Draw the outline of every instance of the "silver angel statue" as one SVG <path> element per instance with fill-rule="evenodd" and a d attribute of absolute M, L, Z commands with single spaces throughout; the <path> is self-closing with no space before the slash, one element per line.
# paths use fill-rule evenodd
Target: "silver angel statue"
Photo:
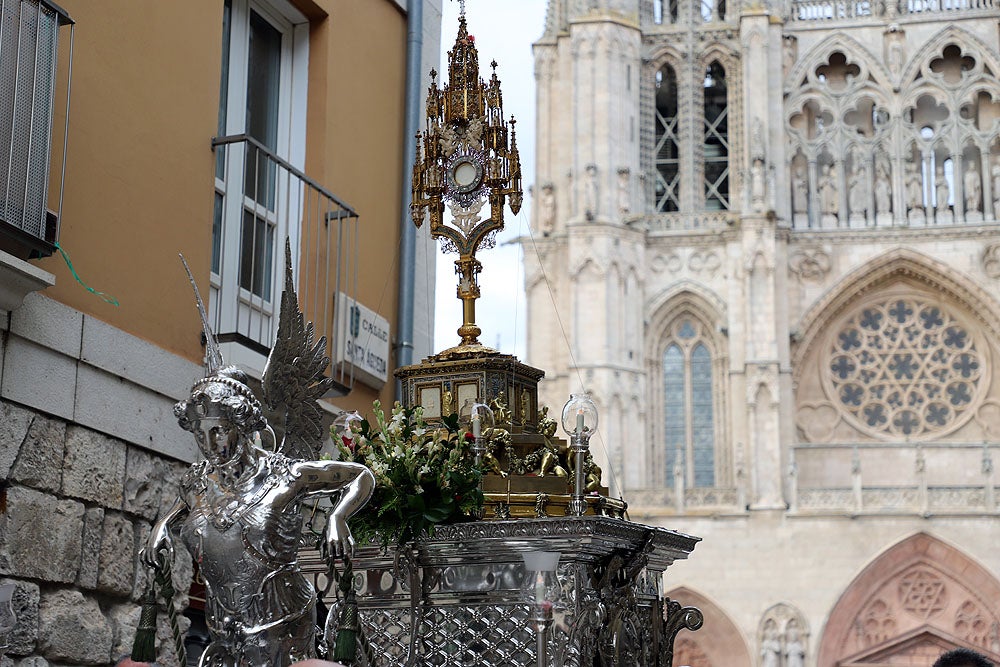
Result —
<path fill-rule="evenodd" d="M 196 297 L 208 340 L 208 376 L 194 384 L 189 397 L 173 409 L 181 427 L 193 434 L 205 458 L 192 465 L 182 480 L 179 497 L 154 526 L 142 555 L 146 566 L 159 567 L 172 555 L 172 532 L 176 532 L 197 563 L 206 586 L 206 619 L 212 640 L 201 658 L 201 667 L 282 667 L 315 654 L 315 590 L 296 564 L 303 528 L 303 504 L 313 499 L 332 496 L 333 506 L 328 518 L 322 546 L 328 559 L 352 551 L 354 544 L 346 521 L 369 500 L 375 481 L 367 467 L 353 463 L 315 459 L 324 438 L 317 401 L 329 384 L 322 374 L 330 360 L 324 356 L 325 338 L 313 344 L 313 324 L 303 325 L 289 267 L 281 307 L 278 336 L 262 378 L 263 404 L 284 418 L 284 436 L 279 446 L 264 413 L 264 406 L 249 385 L 249 378 L 237 367 L 223 367 L 221 354 L 209 329 L 200 296 Z"/>

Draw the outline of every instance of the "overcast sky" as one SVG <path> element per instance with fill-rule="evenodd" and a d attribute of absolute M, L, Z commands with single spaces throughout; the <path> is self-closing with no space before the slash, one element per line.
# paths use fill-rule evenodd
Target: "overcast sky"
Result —
<path fill-rule="evenodd" d="M 525 304 L 520 246 L 503 244 L 528 233 L 530 204 L 528 187 L 534 183 L 535 91 L 531 45 L 543 33 L 546 1 L 542 0 L 467 0 L 466 14 L 469 33 L 475 37 L 482 77 L 488 80 L 491 74 L 489 63 L 495 58 L 503 96 L 504 113 L 517 119 L 516 130 L 523 175 L 524 202 L 520 213 L 515 217 L 505 208 L 505 228 L 497 235 L 497 248 L 478 252 L 477 257 L 483 264 L 480 282 L 482 296 L 477 303 L 477 322 L 483 331 L 480 342 L 525 360 Z M 435 353 L 459 343 L 457 329 L 461 324 L 461 305 L 456 296 L 455 255 L 438 254 L 435 322 Z M 444 0 L 443 5 L 442 32 L 442 63 L 439 71 L 447 73 L 447 51 L 453 46 L 457 32 L 459 9 L 458 0 Z"/>

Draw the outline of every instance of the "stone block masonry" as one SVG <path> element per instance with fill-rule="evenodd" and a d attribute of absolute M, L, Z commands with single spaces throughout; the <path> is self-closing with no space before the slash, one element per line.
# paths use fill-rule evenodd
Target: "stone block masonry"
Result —
<path fill-rule="evenodd" d="M 5 507 L 0 504 L 0 583 L 17 583 L 13 604 L 18 623 L 11 636 L 5 663 L 23 667 L 46 667 L 50 665 L 110 665 L 130 649 L 140 612 L 139 600 L 151 579 L 138 561 L 139 551 L 154 519 L 176 496 L 178 482 L 188 464 L 11 401 L 0 401 L 0 470 Z M 184 549 L 175 550 L 174 585 L 180 597 L 174 601 L 180 611 L 185 608 L 192 575 L 191 560 Z M 178 667 L 164 609 L 158 616 L 157 656 L 159 665 Z"/>

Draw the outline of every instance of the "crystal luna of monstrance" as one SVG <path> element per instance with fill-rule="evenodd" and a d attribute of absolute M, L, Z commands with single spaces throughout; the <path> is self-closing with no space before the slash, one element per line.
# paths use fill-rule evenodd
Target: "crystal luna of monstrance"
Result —
<path fill-rule="evenodd" d="M 444 250 L 458 252 L 455 271 L 459 276 L 457 294 L 463 305 L 463 324 L 458 330 L 461 340 L 459 346 L 441 354 L 491 351 L 478 341 L 481 330 L 475 323 L 475 301 L 479 296 L 478 275 L 483 265 L 474 257 L 479 246 L 492 247 L 496 232 L 503 228 L 503 211 L 506 200 L 515 216 L 520 209 L 522 201 L 521 174 L 513 117 L 508 123 L 503 117 L 502 98 L 495 60 L 491 64 L 493 74 L 488 84 L 479 76 L 478 55 L 473 36 L 468 34 L 464 12 L 460 15 L 458 33 L 454 47 L 448 54 L 449 81 L 441 88 L 437 87 L 436 72 L 432 70 L 426 106 L 426 129 L 416 134 L 416 153 L 413 171 L 411 212 L 414 223 L 419 227 L 429 213 L 431 235 L 445 240 Z M 451 221 L 444 221 L 445 203 L 450 208 Z M 484 218 L 481 210 L 489 202 L 489 216 Z"/>

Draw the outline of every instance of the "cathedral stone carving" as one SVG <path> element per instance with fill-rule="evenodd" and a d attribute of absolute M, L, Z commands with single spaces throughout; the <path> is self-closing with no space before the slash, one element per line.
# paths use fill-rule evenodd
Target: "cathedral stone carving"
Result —
<path fill-rule="evenodd" d="M 853 171 L 849 184 L 848 197 L 852 226 L 856 226 L 859 222 L 863 227 L 868 206 L 869 194 L 869 182 L 866 170 L 863 165 L 857 165 Z"/>
<path fill-rule="evenodd" d="M 627 216 L 631 211 L 631 173 L 628 168 L 624 167 L 618 169 L 617 200 L 617 208 L 619 216 Z"/>
<path fill-rule="evenodd" d="M 890 178 L 890 167 L 887 159 L 880 159 L 876 167 L 875 186 L 875 206 L 879 224 L 891 224 L 892 220 L 891 215 L 891 202 L 892 196 Z"/>
<path fill-rule="evenodd" d="M 557 214 L 556 205 L 555 187 L 553 183 L 548 182 L 542 185 L 541 192 L 539 198 L 539 229 L 545 237 L 549 235 L 554 231 Z"/>
<path fill-rule="evenodd" d="M 720 540 L 737 520 L 759 526 L 788 512 L 796 517 L 774 529 L 784 540 L 765 555 L 744 555 L 779 590 L 777 571 L 793 560 L 821 579 L 836 570 L 837 581 L 848 582 L 890 537 L 873 514 L 916 517 L 930 527 L 966 512 L 982 525 L 999 504 L 987 497 L 980 444 L 985 438 L 993 461 L 1000 455 L 1000 378 L 990 366 L 1000 351 L 993 330 L 1000 330 L 1000 225 L 976 223 L 973 208 L 992 224 L 1000 209 L 1000 34 L 987 26 L 1000 18 L 1000 7 L 916 0 L 902 3 L 802 0 L 741 4 L 634 1 L 623 21 L 601 0 L 600 11 L 565 21 L 541 43 L 555 58 L 539 116 L 538 174 L 557 175 L 558 219 L 545 269 L 562 318 L 575 333 L 575 362 L 544 333 L 558 330 L 547 290 L 533 289 L 529 312 L 529 359 L 549 370 L 539 399 L 555 406 L 580 382 L 574 363 L 596 394 L 619 395 L 626 376 L 638 377 L 640 399 L 629 420 L 613 408 L 600 436 L 616 448 L 608 457 L 632 506 Z M 813 599 L 796 648 L 795 627 L 777 623 L 778 649 L 762 654 L 761 596 L 725 596 L 737 610 L 746 661 L 715 660 L 717 646 L 699 645 L 717 665 L 836 665 L 877 648 L 854 638 L 894 639 L 918 620 L 903 607 L 894 570 L 856 596 L 835 656 L 821 657 L 807 627 L 825 628 L 825 609 Z M 822 533 L 832 516 L 851 516 L 859 534 L 850 557 L 830 559 L 831 549 L 794 538 L 792 524 Z M 584 254 L 609 266 L 635 266 L 642 282 L 624 287 L 611 270 L 599 281 L 575 281 L 568 275 Z M 952 634 L 959 594 L 950 588 L 946 609 L 928 620 L 943 632 Z M 688 339 L 673 324 L 688 319 L 698 334 Z M 984 537 L 972 535 L 978 554 L 990 553 Z M 964 178 L 971 165 L 978 175 L 979 192 Z M 597 52 L 573 47 L 585 33 Z M 562 225 L 589 216 L 605 225 Z M 698 357 L 684 345 L 696 340 L 706 346 Z M 726 586 L 703 574 L 705 590 Z M 569 190 L 562 176 L 572 164 L 574 179 Z M 551 1 L 557 15 L 570 2 Z"/>
<path fill-rule="evenodd" d="M 836 226 L 839 208 L 838 190 L 836 176 L 833 165 L 825 165 L 823 169 L 823 181 L 820 187 L 821 208 L 824 218 L 823 220 L 824 226 Z"/>
<path fill-rule="evenodd" d="M 803 247 L 794 251 L 789 258 L 789 269 L 801 282 L 821 282 L 831 269 L 831 260 L 829 254 L 822 248 Z"/>
<path fill-rule="evenodd" d="M 916 295 L 901 294 L 876 299 L 856 308 L 841 326 L 831 333 L 828 362 L 827 395 L 861 431 L 883 436 L 921 438 L 952 430 L 969 419 L 985 394 L 984 373 L 988 364 L 986 344 L 982 337 L 943 305 Z"/>
<path fill-rule="evenodd" d="M 598 169 L 595 164 L 588 164 L 586 167 L 586 178 L 584 184 L 585 217 L 589 221 L 593 221 L 599 214 L 599 207 L 600 203 L 599 194 Z"/>
<path fill-rule="evenodd" d="M 966 214 L 975 213 L 979 213 L 982 201 L 982 192 L 980 176 L 975 161 L 969 159 L 963 179 Z"/>
<path fill-rule="evenodd" d="M 780 603 L 768 609 L 762 617 L 759 629 L 761 666 L 768 665 L 774 667 L 803 667 L 808 650 L 808 634 L 807 627 L 803 614 L 797 609 L 787 603 Z"/>
<path fill-rule="evenodd" d="M 949 202 L 950 196 L 950 187 L 945 175 L 943 165 L 937 165 L 935 172 L 935 185 L 936 207 L 935 217 L 938 224 L 950 224 L 953 220 L 952 214 Z"/>
<path fill-rule="evenodd" d="M 996 279 L 1000 278 L 1000 243 L 993 243 L 985 247 L 982 254 L 982 268 L 985 274 L 990 278 Z"/>
<path fill-rule="evenodd" d="M 993 210 L 994 220 L 1000 220 L 1000 155 L 996 155 L 993 160 L 991 170 L 991 180 L 993 200 Z"/>
<path fill-rule="evenodd" d="M 808 198 L 809 188 L 808 177 L 805 166 L 801 163 L 797 163 L 792 174 L 793 206 L 793 212 L 797 218 L 799 214 L 803 215 L 808 212 Z"/>

